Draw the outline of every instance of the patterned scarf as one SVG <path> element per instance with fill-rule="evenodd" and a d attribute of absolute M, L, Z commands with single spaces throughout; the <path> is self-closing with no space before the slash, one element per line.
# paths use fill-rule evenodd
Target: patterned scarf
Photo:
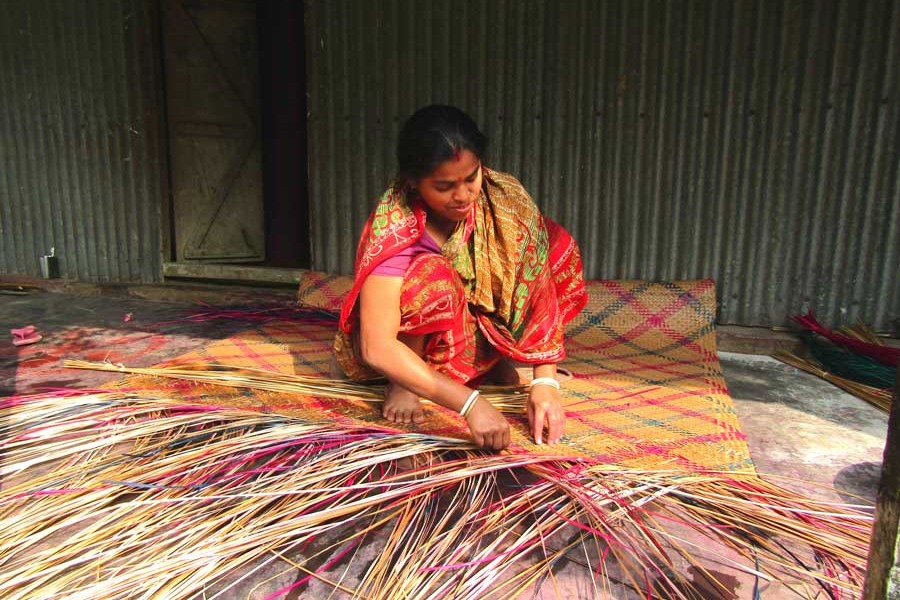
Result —
<path fill-rule="evenodd" d="M 530 363 L 558 362 L 565 357 L 562 334 L 563 319 L 571 319 L 570 310 L 560 311 L 559 304 L 583 306 L 584 292 L 577 249 L 563 248 L 554 254 L 564 254 L 577 261 L 576 265 L 565 262 L 566 278 L 564 289 L 550 267 L 559 261 L 551 260 L 547 226 L 536 205 L 520 183 L 510 175 L 483 168 L 483 188 L 466 219 L 460 223 L 442 248 L 442 253 L 452 264 L 463 282 L 469 306 L 476 318 L 480 331 L 495 349 L 514 360 Z M 418 240 L 425 230 L 426 211 L 421 199 L 404 188 L 393 184 L 383 195 L 365 225 L 357 251 L 354 284 L 342 308 L 339 326 L 349 334 L 356 323 L 356 301 L 363 282 L 377 265 Z M 565 291 L 569 300 L 557 299 L 559 291 Z"/>

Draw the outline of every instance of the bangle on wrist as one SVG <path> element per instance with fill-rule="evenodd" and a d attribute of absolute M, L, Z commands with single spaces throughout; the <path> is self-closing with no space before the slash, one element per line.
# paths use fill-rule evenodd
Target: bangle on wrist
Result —
<path fill-rule="evenodd" d="M 474 389 L 463 405 L 459 412 L 461 416 L 466 417 L 473 407 L 479 396 L 479 391 Z"/>
<path fill-rule="evenodd" d="M 559 382 L 553 377 L 540 377 L 532 380 L 528 388 L 532 388 L 537 385 L 548 385 L 553 387 L 559 390 L 560 386 Z"/>

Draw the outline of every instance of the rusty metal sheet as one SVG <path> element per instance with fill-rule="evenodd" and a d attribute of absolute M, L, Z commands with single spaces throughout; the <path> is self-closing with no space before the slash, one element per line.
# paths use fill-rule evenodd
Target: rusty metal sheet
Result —
<path fill-rule="evenodd" d="M 417 107 L 433 102 L 454 103 L 472 114 L 491 138 L 489 165 L 517 174 L 546 213 L 571 230 L 582 247 L 588 277 L 664 279 L 710 277 L 717 279 L 721 323 L 766 326 L 784 324 L 787 315 L 811 307 L 828 323 L 849 323 L 861 318 L 884 330 L 900 312 L 900 125 L 897 83 L 900 79 L 900 3 L 888 1 L 703 0 L 694 2 L 632 1 L 472 0 L 449 3 L 438 0 L 307 0 L 307 24 L 312 248 L 313 268 L 350 273 L 361 224 L 394 170 L 394 141 L 401 122 Z"/>
<path fill-rule="evenodd" d="M 165 170 L 161 140 L 161 92 L 157 3 L 149 0 L 103 0 L 88 3 L 36 0 L 4 3 L 0 29 L 0 267 L 2 273 L 39 275 L 39 258 L 55 247 L 62 276 L 95 281 L 156 281 L 162 278 L 161 248 Z"/>

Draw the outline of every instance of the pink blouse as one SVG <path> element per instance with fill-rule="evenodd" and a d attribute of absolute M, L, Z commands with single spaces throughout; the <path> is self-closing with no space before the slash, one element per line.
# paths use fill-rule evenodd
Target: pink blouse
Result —
<path fill-rule="evenodd" d="M 405 275 L 407 269 L 414 258 L 420 254 L 427 252 L 441 254 L 441 248 L 426 230 L 419 239 L 408 247 L 402 250 L 395 255 L 385 260 L 373 269 L 370 274 L 376 275 L 397 276 L 401 277 Z"/>

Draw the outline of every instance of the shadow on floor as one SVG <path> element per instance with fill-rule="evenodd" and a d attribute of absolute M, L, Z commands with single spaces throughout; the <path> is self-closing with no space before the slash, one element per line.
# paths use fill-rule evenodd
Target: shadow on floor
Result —
<path fill-rule="evenodd" d="M 860 462 L 846 467 L 840 470 L 835 477 L 833 484 L 836 490 L 844 502 L 852 504 L 858 504 L 862 502 L 868 503 L 871 499 L 876 498 L 881 475 L 882 466 L 881 462 Z"/>

